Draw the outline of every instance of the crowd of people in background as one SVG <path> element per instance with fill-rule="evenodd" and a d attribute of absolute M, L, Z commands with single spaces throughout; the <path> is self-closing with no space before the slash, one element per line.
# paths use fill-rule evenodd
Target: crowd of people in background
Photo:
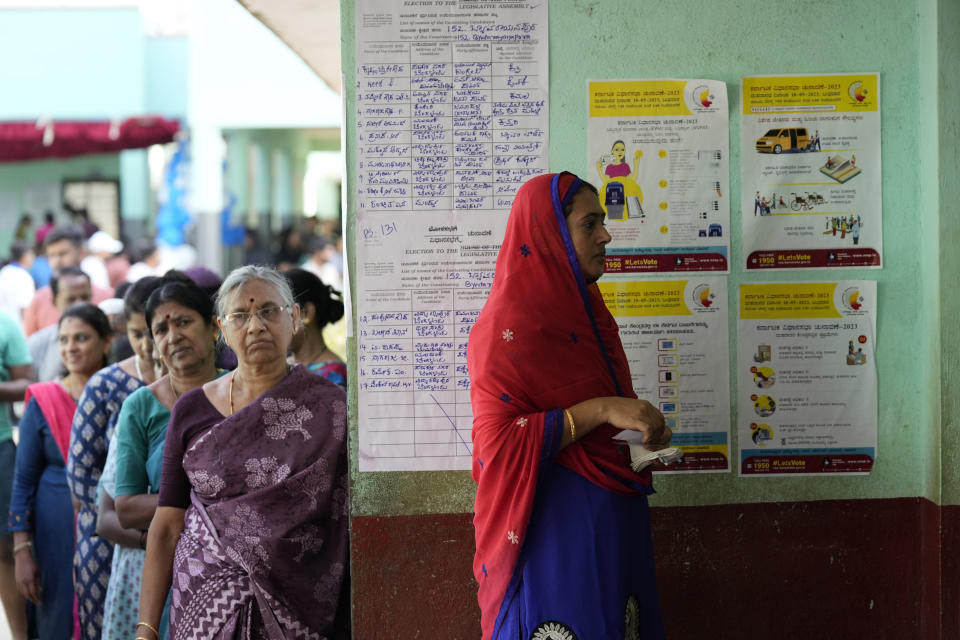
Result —
<path fill-rule="evenodd" d="M 273 264 L 282 270 L 295 267 L 299 267 L 312 273 L 326 284 L 338 290 L 343 290 L 343 250 L 340 230 L 335 221 L 327 220 L 321 223 L 315 218 L 305 218 L 301 228 L 289 225 L 273 237 L 269 243 L 263 242 L 263 234 L 254 229 L 246 229 L 244 244 L 244 264 Z"/>
<path fill-rule="evenodd" d="M 343 262 L 338 230 L 309 219 L 270 238 L 248 229 L 244 246 L 244 264 L 225 278 L 205 267 L 173 262 L 148 238 L 128 245 L 96 227 L 83 212 L 75 212 L 72 224 L 57 224 L 50 214 L 33 233 L 29 217 L 21 219 L 0 276 L 0 509 L 9 514 L 0 523 L 0 596 L 14 639 L 173 638 L 176 626 L 201 624 L 187 600 L 207 598 L 217 602 L 217 614 L 203 619 L 206 630 L 241 629 L 251 637 L 291 637 L 305 627 L 326 637 L 348 637 L 346 402 L 347 369 L 342 354 Z M 310 569 L 310 587 L 293 599 L 280 585 L 291 578 L 292 563 Z"/>

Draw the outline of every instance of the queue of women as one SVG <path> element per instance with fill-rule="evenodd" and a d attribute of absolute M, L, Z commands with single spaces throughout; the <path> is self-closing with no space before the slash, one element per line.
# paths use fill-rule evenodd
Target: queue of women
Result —
<path fill-rule="evenodd" d="M 59 347 L 65 371 L 61 380 L 29 386 L 20 437 L 10 518 L 18 588 L 37 610 L 37 635 L 45 640 L 78 637 L 141 640 L 201 638 L 347 638 L 350 634 L 345 365 L 324 343 L 321 328 L 344 314 L 336 294 L 309 273 L 246 265 L 229 274 L 213 299 L 179 272 L 137 283 L 126 295 L 124 312 L 134 356 L 106 367 L 110 326 L 97 308 L 85 303 L 69 308 L 59 322 Z M 608 235 L 596 188 L 568 172 L 535 177 L 520 188 L 513 204 L 488 301 L 471 332 L 467 352 L 473 410 L 476 554 L 474 562 L 484 639 L 663 638 L 647 504 L 652 488 L 650 468 L 634 471 L 629 450 L 612 437 L 624 430 L 639 431 L 652 451 L 667 446 L 672 435 L 658 409 L 635 395 L 618 328 L 595 283 L 603 275 Z M 217 366 L 220 345 L 237 356 L 230 371 Z"/>
<path fill-rule="evenodd" d="M 339 295 L 309 272 L 294 269 L 282 274 L 268 267 L 244 266 L 230 273 L 214 299 L 182 272 L 140 279 L 126 291 L 122 310 L 133 355 L 109 365 L 112 331 L 108 317 L 97 307 L 85 302 L 68 307 L 59 320 L 57 339 L 63 369 L 61 378 L 27 387 L 16 458 L 9 519 L 17 587 L 28 602 L 29 637 L 42 639 L 317 638 L 349 638 L 348 531 L 345 365 L 323 342 L 322 327 L 344 315 Z M 229 371 L 218 367 L 222 362 L 236 363 Z"/>

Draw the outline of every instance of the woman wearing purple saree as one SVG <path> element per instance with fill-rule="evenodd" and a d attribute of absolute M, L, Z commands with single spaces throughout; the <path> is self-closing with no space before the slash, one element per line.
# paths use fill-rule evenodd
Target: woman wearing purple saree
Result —
<path fill-rule="evenodd" d="M 218 296 L 218 315 L 223 337 L 238 356 L 238 369 L 183 395 L 174 406 L 166 439 L 158 510 L 149 530 L 137 636 L 154 640 L 167 591 L 172 584 L 170 639 L 349 638 L 348 520 L 345 392 L 335 384 L 299 366 L 288 367 L 285 357 L 300 314 L 284 277 L 269 268 L 247 265 L 236 270 L 225 279 Z"/>

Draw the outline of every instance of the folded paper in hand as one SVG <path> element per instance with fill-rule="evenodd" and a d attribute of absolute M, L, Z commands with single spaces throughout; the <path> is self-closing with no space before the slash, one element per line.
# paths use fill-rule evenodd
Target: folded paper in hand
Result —
<path fill-rule="evenodd" d="M 644 433 L 633 431 L 623 431 L 613 438 L 626 442 L 629 446 L 631 457 L 631 467 L 636 473 L 655 462 L 660 462 L 665 465 L 669 465 L 682 459 L 683 451 L 676 447 L 668 447 L 657 450 L 649 450 L 642 442 Z"/>

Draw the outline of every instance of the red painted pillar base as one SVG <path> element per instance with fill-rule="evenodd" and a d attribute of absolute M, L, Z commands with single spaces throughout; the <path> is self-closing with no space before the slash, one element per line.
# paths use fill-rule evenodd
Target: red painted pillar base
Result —
<path fill-rule="evenodd" d="M 670 640 L 719 640 L 755 637 L 839 639 L 864 638 L 901 638 L 941 640 L 960 638 L 960 507 L 940 508 L 923 498 L 748 504 L 651 509 L 661 605 Z M 429 640 L 475 640 L 481 636 L 472 567 L 474 547 L 472 513 L 391 517 L 355 517 L 352 522 L 352 569 L 354 637 L 363 640 L 414 638 Z"/>
<path fill-rule="evenodd" d="M 353 637 L 359 640 L 441 639 L 446 640 L 477 640 L 480 636 L 479 610 L 476 599 L 477 585 L 472 574 L 472 561 L 475 547 L 472 513 L 386 517 L 356 517 L 352 518 L 351 573 L 353 596 Z"/>

